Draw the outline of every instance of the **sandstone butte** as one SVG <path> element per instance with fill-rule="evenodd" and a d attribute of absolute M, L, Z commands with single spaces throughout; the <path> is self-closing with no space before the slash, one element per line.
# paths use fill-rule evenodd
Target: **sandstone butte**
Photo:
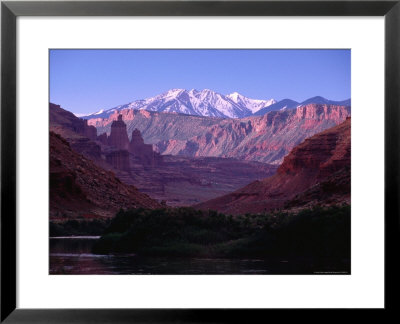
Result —
<path fill-rule="evenodd" d="M 350 193 L 351 139 L 350 135 L 351 129 L 351 118 L 349 117 L 343 123 L 310 137 L 294 148 L 284 159 L 276 174 L 261 181 L 256 181 L 232 193 L 200 204 L 194 207 L 216 210 L 228 214 L 259 213 L 276 209 L 293 209 L 312 206 L 316 204 L 323 205 L 331 205 L 345 203 L 350 203 Z"/>
<path fill-rule="evenodd" d="M 132 132 L 131 140 L 129 141 L 127 129 L 126 125 L 122 118 L 122 115 L 118 115 L 118 118 L 111 123 L 111 131 L 109 137 L 105 132 L 96 138 L 103 146 L 110 147 L 114 149 L 118 149 L 117 151 L 113 150 L 106 155 L 107 162 L 119 170 L 130 171 L 130 155 L 135 161 L 147 166 L 155 166 L 162 165 L 163 161 L 162 157 L 159 153 L 154 151 L 152 144 L 145 144 L 141 134 L 139 130 L 135 129 Z"/>
<path fill-rule="evenodd" d="M 110 136 L 104 133 L 98 136 L 96 127 L 89 125 L 87 120 L 79 119 L 70 112 L 63 109 L 58 105 L 51 103 L 49 104 L 50 118 L 50 130 L 64 137 L 70 144 L 73 149 L 91 159 L 99 165 L 106 168 L 110 166 L 115 170 L 129 171 L 131 158 L 136 162 L 150 166 L 154 166 L 162 164 L 162 158 L 159 153 L 153 151 L 152 145 L 145 144 L 140 132 L 136 128 L 132 133 L 132 138 L 129 142 L 126 126 L 120 114 L 111 124 L 111 129 Z"/>
<path fill-rule="evenodd" d="M 148 208 L 156 208 L 161 207 L 159 203 L 149 197 L 149 196 L 138 191 L 136 187 L 122 183 L 111 171 L 107 171 L 95 164 L 88 158 L 74 151 L 71 147 L 69 143 L 58 134 L 50 131 L 50 219 L 65 218 L 75 218 L 79 216 L 85 218 L 113 217 L 120 208 L 124 209 L 141 207 Z"/>

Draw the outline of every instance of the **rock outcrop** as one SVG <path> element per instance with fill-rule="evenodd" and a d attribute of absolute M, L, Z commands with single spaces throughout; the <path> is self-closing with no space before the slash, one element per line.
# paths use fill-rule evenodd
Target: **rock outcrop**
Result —
<path fill-rule="evenodd" d="M 157 208 L 161 206 L 158 203 L 145 194 L 138 191 L 134 186 L 125 184 L 115 177 L 114 173 L 103 169 L 95 164 L 89 159 L 73 150 L 67 141 L 54 132 L 50 132 L 50 219 L 60 218 L 93 217 L 112 217 L 121 208 L 125 209 L 142 207 L 149 208 Z"/>
<path fill-rule="evenodd" d="M 117 120 L 113 121 L 111 125 L 111 130 L 110 135 L 108 138 L 108 145 L 109 145 L 122 150 L 128 150 L 129 146 L 129 141 L 126 126 L 127 125 L 123 122 L 122 115 L 119 115 Z"/>
<path fill-rule="evenodd" d="M 326 205 L 350 202 L 350 167 L 351 147 L 350 143 L 351 119 L 347 118 L 343 123 L 307 139 L 292 150 L 278 169 L 276 174 L 264 180 L 254 182 L 241 189 L 229 194 L 198 205 L 200 209 L 213 209 L 230 214 L 255 213 L 284 208 L 293 208 L 318 204 Z"/>
<path fill-rule="evenodd" d="M 88 120 L 89 125 L 95 126 L 99 133 L 105 132 L 110 133 L 111 124 L 122 114 L 129 132 L 135 129 L 141 131 L 145 142 L 154 145 L 157 151 L 163 155 L 170 154 L 191 157 L 204 157 L 208 156 L 230 158 L 276 164 L 280 164 L 291 149 L 300 143 L 306 138 L 340 123 L 350 116 L 352 109 L 348 106 L 341 106 L 326 104 L 310 104 L 290 110 L 272 111 L 262 116 L 237 119 L 225 119 L 209 117 L 193 116 L 128 109 L 113 113 L 107 119 L 97 118 Z"/>
<path fill-rule="evenodd" d="M 141 132 L 136 128 L 132 133 L 131 140 L 129 146 L 129 151 L 135 159 L 142 162 L 143 164 L 148 165 L 154 166 L 162 164 L 162 158 L 158 152 L 154 152 L 152 144 L 145 144 Z"/>
<path fill-rule="evenodd" d="M 145 144 L 143 139 L 139 130 L 134 130 L 131 142 L 128 137 L 127 126 L 123 120 L 122 115 L 118 115 L 112 122 L 110 126 L 110 135 L 103 133 L 97 137 L 97 128 L 88 124 L 88 120 L 78 118 L 73 114 L 63 109 L 58 105 L 50 103 L 49 107 L 50 117 L 50 130 L 64 137 L 70 144 L 74 150 L 99 163 L 103 160 L 108 163 L 115 169 L 129 172 L 131 163 L 130 160 L 133 159 L 135 163 L 139 163 L 148 167 L 154 167 L 162 164 L 162 158 L 159 153 L 153 151 L 153 146 L 150 144 Z"/>
<path fill-rule="evenodd" d="M 139 163 L 147 167 L 151 166 L 152 167 L 162 164 L 162 158 L 159 153 L 154 152 L 152 144 L 145 144 L 140 131 L 136 128 L 132 133 L 131 140 L 129 141 L 126 125 L 121 114 L 117 119 L 112 122 L 110 136 L 107 137 L 106 133 L 101 134 L 96 140 L 100 141 L 103 145 L 107 145 L 117 150 L 106 154 L 106 159 L 115 169 L 129 171 L 130 169 L 130 159 L 133 159 L 135 163 Z"/>

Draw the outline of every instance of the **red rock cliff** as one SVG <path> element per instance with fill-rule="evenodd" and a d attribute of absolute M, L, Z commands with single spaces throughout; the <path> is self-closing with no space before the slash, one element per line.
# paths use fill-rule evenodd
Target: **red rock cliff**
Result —
<path fill-rule="evenodd" d="M 128 128 L 140 130 L 146 143 L 151 143 L 155 146 L 157 151 L 164 155 L 171 154 L 192 157 L 227 157 L 245 160 L 250 160 L 278 164 L 282 163 L 284 156 L 288 154 L 292 148 L 299 144 L 306 138 L 343 122 L 351 113 L 351 107 L 345 106 L 314 104 L 310 104 L 293 109 L 281 111 L 273 111 L 261 116 L 238 119 L 225 119 L 209 117 L 191 116 L 166 113 L 139 111 L 127 109 L 121 111 Z M 99 132 L 110 132 L 110 126 L 117 117 L 117 112 L 106 119 L 89 119 L 89 124 L 97 127 Z"/>
<path fill-rule="evenodd" d="M 351 150 L 350 141 L 351 119 L 347 118 L 343 123 L 313 136 L 297 146 L 286 157 L 275 175 L 262 181 L 256 181 L 239 190 L 227 195 L 209 201 L 196 206 L 203 209 L 214 209 L 228 214 L 257 213 L 278 208 L 283 208 L 287 205 L 293 207 L 306 204 L 311 205 L 315 203 L 321 204 L 350 203 L 350 180 Z"/>

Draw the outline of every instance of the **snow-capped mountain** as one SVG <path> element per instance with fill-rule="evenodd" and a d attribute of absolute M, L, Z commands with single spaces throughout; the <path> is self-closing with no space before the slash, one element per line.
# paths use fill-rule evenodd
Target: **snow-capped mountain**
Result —
<path fill-rule="evenodd" d="M 234 102 L 241 106 L 243 106 L 250 110 L 253 114 L 260 110 L 276 103 L 276 100 L 272 99 L 268 100 L 264 100 L 252 99 L 246 97 L 236 92 L 233 93 L 226 96 Z"/>
<path fill-rule="evenodd" d="M 251 99 L 236 92 L 227 95 L 223 95 L 209 89 L 205 89 L 200 91 L 194 89 L 190 90 L 180 89 L 172 89 L 154 97 L 135 101 L 106 110 L 103 109 L 95 113 L 80 117 L 85 119 L 98 118 L 107 118 L 116 111 L 128 109 L 175 113 L 191 115 L 215 117 L 228 118 L 241 118 L 251 116 L 261 116 L 271 111 L 290 109 L 309 104 L 325 104 L 347 106 L 351 106 L 351 99 L 340 101 L 334 101 L 318 96 L 306 100 L 300 103 L 290 99 L 284 99 L 278 102 L 273 99 L 265 100 L 255 99 Z"/>
<path fill-rule="evenodd" d="M 172 89 L 164 93 L 154 97 L 142 100 L 138 100 L 127 104 L 118 106 L 107 110 L 102 110 L 84 117 L 88 119 L 93 118 L 105 118 L 115 111 L 126 109 L 145 110 L 163 112 L 171 112 L 192 115 L 216 117 L 229 118 L 240 118 L 250 116 L 255 112 L 277 102 L 273 99 L 267 100 L 258 100 L 248 98 L 235 92 L 226 96 L 208 89 L 200 91 L 193 89 L 188 91 L 184 89 Z"/>

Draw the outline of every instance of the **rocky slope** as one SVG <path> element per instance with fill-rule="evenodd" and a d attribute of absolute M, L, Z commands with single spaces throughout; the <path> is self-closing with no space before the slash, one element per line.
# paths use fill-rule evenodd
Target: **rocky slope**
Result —
<path fill-rule="evenodd" d="M 280 164 L 287 153 L 295 146 L 300 143 L 306 138 L 340 123 L 350 116 L 352 109 L 348 106 L 343 106 L 324 104 L 309 104 L 295 109 L 270 112 L 262 116 L 237 119 L 227 119 L 145 111 L 143 110 L 125 109 L 119 112 L 114 112 L 107 118 L 93 118 L 88 121 L 88 125 L 95 126 L 99 134 L 105 132 L 109 133 L 112 122 L 118 118 L 118 114 L 121 113 L 126 124 L 129 135 L 135 127 L 140 130 L 146 143 L 152 143 L 161 154 L 167 154 L 191 157 L 222 157 L 276 164 Z"/>
<path fill-rule="evenodd" d="M 51 103 L 49 105 L 49 113 L 50 129 L 59 133 L 63 136 L 73 138 L 85 137 L 90 139 L 95 140 L 97 136 L 97 132 L 96 128 L 92 126 L 88 126 L 87 120 L 77 118 L 74 114 L 62 108 L 58 105 Z"/>
<path fill-rule="evenodd" d="M 79 119 L 75 115 L 55 104 L 51 103 L 49 105 L 49 125 L 50 130 L 60 135 L 67 140 L 74 150 L 94 160 L 100 160 L 101 156 L 101 149 L 99 145 L 95 143 L 97 136 L 97 129 L 93 126 L 89 126 L 86 120 Z"/>
<path fill-rule="evenodd" d="M 254 182 L 241 189 L 229 194 L 198 205 L 200 209 L 213 209 L 230 214 L 257 213 L 274 209 L 287 208 L 293 208 L 318 204 L 327 204 L 350 203 L 350 189 L 351 121 L 348 117 L 343 123 L 307 139 L 292 150 L 278 169 L 276 174 L 264 180 Z"/>
<path fill-rule="evenodd" d="M 135 208 L 139 207 L 154 208 L 161 207 L 158 203 L 145 194 L 141 193 L 133 186 L 124 184 L 115 176 L 113 172 L 105 170 L 95 164 L 89 159 L 78 153 L 73 150 L 67 141 L 58 134 L 50 131 L 50 219 L 75 218 L 79 217 L 88 218 L 109 217 L 114 216 L 116 212 L 121 208 Z"/>

